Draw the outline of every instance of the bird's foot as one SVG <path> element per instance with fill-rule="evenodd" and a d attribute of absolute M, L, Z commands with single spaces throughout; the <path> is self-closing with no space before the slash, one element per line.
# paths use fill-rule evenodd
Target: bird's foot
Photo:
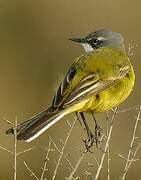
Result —
<path fill-rule="evenodd" d="M 85 142 L 86 152 L 91 152 L 92 153 L 92 151 L 90 151 L 90 149 L 93 145 L 95 141 L 95 138 L 93 134 L 91 133 L 90 133 L 87 138 L 88 139 L 83 140 L 84 144 Z"/>
<path fill-rule="evenodd" d="M 85 142 L 86 152 L 91 152 L 92 153 L 91 149 L 90 151 L 91 148 L 94 144 L 95 142 L 97 149 L 99 144 L 100 144 L 101 140 L 100 140 L 102 128 L 100 126 L 96 125 L 95 130 L 95 134 L 94 135 L 90 132 L 87 138 L 88 139 L 83 140 L 84 144 Z"/>

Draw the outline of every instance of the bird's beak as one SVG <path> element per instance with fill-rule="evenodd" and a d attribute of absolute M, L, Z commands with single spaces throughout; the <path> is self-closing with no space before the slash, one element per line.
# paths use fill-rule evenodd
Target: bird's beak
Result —
<path fill-rule="evenodd" d="M 87 43 L 86 39 L 84 38 L 69 38 L 69 40 L 79 43 Z"/>

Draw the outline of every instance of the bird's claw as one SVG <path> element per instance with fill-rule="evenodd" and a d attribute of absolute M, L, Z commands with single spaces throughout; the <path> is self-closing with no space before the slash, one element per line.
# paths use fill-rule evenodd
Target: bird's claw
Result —
<path fill-rule="evenodd" d="M 95 138 L 93 134 L 90 134 L 87 139 L 83 140 L 84 144 L 85 142 L 86 152 L 91 152 L 92 153 L 92 151 L 90 151 L 90 149 L 93 145 L 95 141 Z"/>
<path fill-rule="evenodd" d="M 90 151 L 90 149 L 93 145 L 95 143 L 97 148 L 98 148 L 98 144 L 100 143 L 99 137 L 100 139 L 102 129 L 101 128 L 101 127 L 97 125 L 95 128 L 95 135 L 94 135 L 91 133 L 89 134 L 87 139 L 83 139 L 84 144 L 85 142 L 86 152 L 91 152 L 92 153 L 92 151 Z"/>

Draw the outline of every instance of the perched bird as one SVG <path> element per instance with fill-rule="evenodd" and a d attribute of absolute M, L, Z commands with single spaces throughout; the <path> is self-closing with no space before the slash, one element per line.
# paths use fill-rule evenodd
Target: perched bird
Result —
<path fill-rule="evenodd" d="M 46 130 L 66 115 L 73 112 L 80 113 L 81 116 L 87 131 L 88 136 L 87 146 L 91 146 L 93 144 L 95 136 L 99 135 L 99 128 L 96 122 L 96 130 L 95 135 L 92 134 L 87 124 L 84 114 L 84 112 L 91 112 L 94 116 L 94 113 L 103 112 L 111 109 L 117 106 L 123 102 L 130 94 L 132 90 L 134 85 L 135 77 L 134 71 L 129 58 L 125 51 L 124 42 L 123 36 L 120 33 L 114 32 L 108 29 L 101 29 L 89 34 L 85 37 L 79 38 L 71 38 L 70 40 L 78 43 L 83 45 L 85 50 L 84 54 L 76 58 L 70 67 L 59 87 L 53 99 L 52 105 L 48 108 L 26 121 L 18 125 L 17 130 L 17 140 L 23 140 L 29 142 L 35 139 L 39 136 Z M 12 128 L 6 131 L 7 135 L 8 134 L 14 133 L 14 129 Z M 88 145 L 89 141 L 91 145 Z"/>

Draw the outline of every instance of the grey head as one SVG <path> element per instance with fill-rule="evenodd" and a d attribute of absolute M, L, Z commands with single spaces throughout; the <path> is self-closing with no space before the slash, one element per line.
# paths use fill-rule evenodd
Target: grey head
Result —
<path fill-rule="evenodd" d="M 89 52 L 102 47 L 115 47 L 124 49 L 124 41 L 123 37 L 120 33 L 114 32 L 108 29 L 101 29 L 91 33 L 85 37 L 79 38 L 70 38 L 69 40 L 79 43 L 81 43 L 83 45 L 86 52 Z"/>

